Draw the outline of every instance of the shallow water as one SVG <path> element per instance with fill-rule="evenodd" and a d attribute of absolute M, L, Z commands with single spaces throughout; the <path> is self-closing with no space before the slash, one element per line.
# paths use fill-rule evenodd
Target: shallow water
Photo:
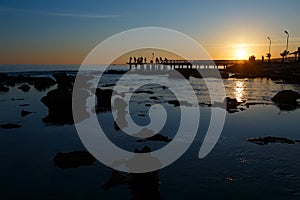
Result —
<path fill-rule="evenodd" d="M 272 144 L 261 146 L 248 142 L 247 139 L 251 137 L 273 136 L 284 137 L 295 140 L 300 138 L 300 123 L 299 125 L 300 110 L 288 111 L 280 111 L 270 100 L 279 90 L 290 89 L 300 92 L 300 85 L 277 84 L 270 80 L 264 79 L 229 79 L 224 81 L 227 95 L 242 101 L 258 103 L 264 103 L 260 105 L 252 105 L 243 111 L 227 114 L 225 125 L 218 143 L 209 155 L 203 159 L 198 159 L 198 153 L 204 137 L 210 117 L 211 109 L 222 109 L 211 107 L 200 107 L 201 118 L 197 135 L 191 146 L 183 156 L 171 165 L 159 171 L 158 177 L 160 182 L 158 191 L 162 199 L 175 199 L 192 198 L 219 199 L 223 198 L 238 199 L 300 199 L 300 158 L 298 153 L 300 149 L 300 143 L 292 144 Z M 0 169 L 1 177 L 0 186 L 3 199 L 18 199 L 22 198 L 31 199 L 107 199 L 111 198 L 126 199 L 133 197 L 140 198 L 139 187 L 134 187 L 136 183 L 132 180 L 112 187 L 108 190 L 104 190 L 102 186 L 111 176 L 112 170 L 97 161 L 95 165 L 63 170 L 54 165 L 53 158 L 57 152 L 68 152 L 85 149 L 79 138 L 74 125 L 57 126 L 43 123 L 41 119 L 47 115 L 47 108 L 40 102 L 40 98 L 45 96 L 46 92 L 37 91 L 32 87 L 29 92 L 21 92 L 17 87 L 10 87 L 9 93 L 0 93 L 0 124 L 17 122 L 24 126 L 17 129 L 0 129 Z M 141 148 L 147 144 L 153 149 L 162 148 L 166 143 L 153 141 L 138 143 L 115 129 L 109 112 L 98 114 L 100 122 L 106 126 L 108 135 L 112 141 L 126 149 Z M 170 122 L 163 132 L 166 136 L 173 137 L 177 128 L 176 123 L 171 123 L 178 121 L 177 114 L 180 108 L 167 104 L 166 100 L 173 98 L 171 93 L 155 94 L 163 97 L 157 102 L 164 105 L 171 115 Z M 143 101 L 154 95 L 142 94 L 134 99 L 134 107 L 131 111 L 134 121 L 139 124 L 144 125 L 150 122 L 148 116 L 137 116 L 141 112 L 148 113 Z M 200 102 L 205 103 L 211 102 L 202 79 L 191 78 L 190 82 L 195 91 Z M 113 83 L 120 75 L 106 75 L 101 84 Z M 134 75 L 121 85 L 135 86 L 136 82 L 131 80 L 139 79 L 139 75 Z M 20 116 L 21 110 L 28 110 L 34 112 L 26 117 Z M 11 101 L 11 98 L 22 98 L 25 100 Z M 29 103 L 29 107 L 22 107 L 19 105 Z M 38 75 L 49 75 L 45 72 L 41 71 Z M 183 88 L 182 97 L 187 92 Z M 182 138 L 182 143 L 190 138 Z M 179 85 L 180 80 L 173 80 Z M 168 77 L 158 77 L 163 80 Z M 160 90 L 153 89 L 156 93 Z M 189 97 L 185 100 L 189 102 Z M 71 70 L 67 68 L 63 70 Z"/>

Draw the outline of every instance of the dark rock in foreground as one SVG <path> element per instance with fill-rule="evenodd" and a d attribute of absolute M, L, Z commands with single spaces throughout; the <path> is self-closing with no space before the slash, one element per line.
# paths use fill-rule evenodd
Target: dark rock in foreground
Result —
<path fill-rule="evenodd" d="M 23 101 L 25 99 L 23 98 L 11 98 L 11 101 Z"/>
<path fill-rule="evenodd" d="M 238 102 L 237 99 L 228 97 L 226 97 L 223 102 L 217 102 L 211 105 L 208 105 L 210 108 L 211 106 L 218 107 L 225 109 L 229 113 L 233 113 L 237 112 L 242 111 L 245 109 L 243 108 L 238 107 L 244 102 Z"/>
<path fill-rule="evenodd" d="M 292 90 L 285 90 L 278 92 L 271 100 L 276 103 L 289 104 L 297 104 L 297 99 L 300 99 L 300 94 Z"/>
<path fill-rule="evenodd" d="M 171 100 L 170 101 L 169 99 L 168 104 L 174 105 L 175 107 L 182 106 L 193 106 L 191 104 L 186 101 Z"/>
<path fill-rule="evenodd" d="M 30 104 L 21 104 L 18 106 L 25 107 L 30 106 Z"/>
<path fill-rule="evenodd" d="M 9 87 L 2 85 L 0 85 L 0 92 L 8 92 L 9 91 Z"/>
<path fill-rule="evenodd" d="M 138 139 L 137 142 L 150 141 L 159 141 L 166 142 L 170 142 L 172 139 L 162 135 L 163 134 L 156 134 L 148 138 L 144 139 Z"/>
<path fill-rule="evenodd" d="M 34 88 L 38 90 L 39 91 L 43 91 L 56 84 L 56 80 L 55 82 L 52 78 L 42 77 L 34 77 L 33 82 Z"/>
<path fill-rule="evenodd" d="M 114 92 L 114 90 L 108 89 L 101 89 L 97 88 L 95 94 L 97 98 L 96 112 L 104 112 L 111 111 L 111 99 Z"/>
<path fill-rule="evenodd" d="M 176 107 L 180 106 L 180 102 L 177 100 L 169 100 L 168 103 L 174 105 Z"/>
<path fill-rule="evenodd" d="M 21 114 L 22 117 L 24 117 L 32 113 L 32 112 L 24 110 L 22 110 L 20 114 Z"/>
<path fill-rule="evenodd" d="M 61 89 L 72 89 L 74 82 L 76 77 L 74 76 L 67 75 L 66 73 L 54 73 L 51 75 L 55 78 L 58 88 Z"/>
<path fill-rule="evenodd" d="M 49 91 L 46 96 L 42 97 L 42 100 L 41 98 L 42 103 L 48 107 L 48 115 L 42 120 L 46 123 L 61 124 L 73 124 L 74 122 L 72 110 L 72 91 L 65 89 L 59 88 L 61 89 L 57 89 Z M 85 107 L 81 108 L 77 108 L 82 110 L 81 115 L 76 118 L 82 120 L 90 116 L 87 112 Z M 81 90 L 82 95 L 80 95 L 80 97 L 85 98 L 89 96 L 88 92 L 83 90 Z"/>
<path fill-rule="evenodd" d="M 71 91 L 64 90 L 60 89 L 56 89 L 48 92 L 47 95 L 41 98 L 41 102 L 48 107 L 48 116 L 47 116 L 42 120 L 46 123 L 63 124 L 72 124 L 73 122 L 72 107 L 72 95 Z"/>
<path fill-rule="evenodd" d="M 46 96 L 41 99 L 42 103 L 48 107 L 48 116 L 42 119 L 45 123 L 60 124 L 73 124 L 74 122 L 72 108 L 72 98 L 73 90 L 75 90 L 77 95 L 76 98 L 79 98 L 76 107 L 76 108 L 81 111 L 76 113 L 81 116 L 76 116 L 76 123 L 89 117 L 89 113 L 86 110 L 86 104 L 84 103 L 90 95 L 88 90 L 90 89 L 88 82 L 92 77 L 91 76 L 79 75 L 77 77 L 78 84 L 78 88 L 73 88 L 74 83 L 76 76 L 67 75 L 66 73 L 53 73 L 53 77 L 54 77 L 57 83 L 57 89 L 52 90 L 48 92 Z"/>
<path fill-rule="evenodd" d="M 56 80 L 58 88 L 48 92 L 47 95 L 41 98 L 41 102 L 48 107 L 48 116 L 42 119 L 45 123 L 60 124 L 73 124 L 74 122 L 72 110 L 72 99 L 73 85 L 75 78 L 74 76 L 69 76 L 64 73 L 53 74 Z M 82 120 L 90 116 L 86 110 L 85 105 L 79 105 L 84 107 L 78 107 L 81 111 L 81 116 L 77 116 L 77 120 Z M 78 97 L 86 99 L 89 95 L 88 91 L 84 90 L 80 88 L 77 88 Z"/>
<path fill-rule="evenodd" d="M 295 141 L 290 139 L 281 137 L 276 137 L 269 136 L 265 137 L 251 138 L 247 139 L 247 141 L 254 143 L 258 145 L 268 145 L 270 143 L 280 143 L 291 144 L 295 144 Z"/>
<path fill-rule="evenodd" d="M 271 100 L 276 103 L 276 104 L 279 108 L 281 110 L 289 111 L 297 109 L 299 106 L 296 100 L 300 98 L 300 94 L 292 90 L 284 90 L 279 92 L 271 99 Z"/>
<path fill-rule="evenodd" d="M 4 129 L 13 129 L 22 127 L 22 125 L 13 123 L 6 123 L 8 124 L 4 124 L 0 125 L 1 128 Z"/>
<path fill-rule="evenodd" d="M 64 153 L 58 152 L 55 156 L 53 160 L 55 164 L 55 166 L 57 166 L 63 169 L 73 168 L 77 168 L 81 166 L 89 166 L 94 165 L 96 160 L 95 159 L 89 152 L 85 151 L 75 151 L 68 153 Z"/>
<path fill-rule="evenodd" d="M 29 85 L 25 84 L 22 85 L 17 88 L 21 90 L 24 92 L 28 92 L 31 88 Z"/>
<path fill-rule="evenodd" d="M 145 90 L 146 91 L 140 90 L 133 92 L 136 94 L 144 94 L 142 93 L 147 94 L 154 94 L 154 92 L 153 91 L 149 91 Z"/>
<path fill-rule="evenodd" d="M 226 97 L 224 101 L 226 104 L 227 110 L 237 109 L 237 105 L 238 106 L 241 104 L 234 98 Z"/>

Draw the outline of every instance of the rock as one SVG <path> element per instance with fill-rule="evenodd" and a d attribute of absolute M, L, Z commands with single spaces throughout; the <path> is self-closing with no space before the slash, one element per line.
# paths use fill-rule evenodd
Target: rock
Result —
<path fill-rule="evenodd" d="M 96 112 L 106 112 L 111 111 L 111 99 L 114 92 L 114 90 L 108 89 L 101 89 L 97 88 L 95 94 L 97 98 Z"/>
<path fill-rule="evenodd" d="M 40 91 L 44 90 L 50 87 L 51 86 L 57 84 L 55 83 L 57 82 L 52 79 L 47 77 L 33 77 L 18 75 L 20 76 L 12 76 L 5 74 L 1 73 L 3 74 L 0 74 L 0 79 L 1 83 L 5 83 L 7 85 L 11 86 L 15 86 L 16 83 L 24 83 L 33 84 L 36 89 Z"/>
<path fill-rule="evenodd" d="M 54 73 L 51 75 L 55 78 L 57 85 L 57 87 L 60 89 L 68 89 L 68 90 L 72 89 L 74 82 L 76 77 L 74 76 L 67 75 L 66 73 Z"/>
<path fill-rule="evenodd" d="M 169 100 L 168 103 L 174 105 L 176 107 L 180 106 L 180 102 L 177 100 Z"/>
<path fill-rule="evenodd" d="M 47 116 L 42 120 L 46 123 L 63 124 L 72 124 L 73 122 L 72 109 L 72 95 L 71 91 L 60 89 L 56 89 L 48 92 L 47 95 L 41 98 L 41 102 L 46 106 L 48 107 L 48 116 Z"/>
<path fill-rule="evenodd" d="M 103 85 L 101 86 L 103 87 L 113 87 L 117 84 L 105 84 Z"/>
<path fill-rule="evenodd" d="M 271 100 L 276 103 L 283 104 L 289 104 L 296 105 L 297 103 L 297 99 L 299 99 L 300 98 L 300 94 L 292 90 L 284 90 L 279 92 L 271 99 Z"/>
<path fill-rule="evenodd" d="M 0 92 L 8 92 L 9 91 L 9 87 L 8 87 L 4 85 L 0 85 Z"/>
<path fill-rule="evenodd" d="M 25 107 L 30 106 L 30 104 L 21 104 L 18 106 Z"/>
<path fill-rule="evenodd" d="M 291 144 L 295 144 L 295 141 L 294 141 L 290 139 L 281 137 L 276 137 L 269 136 L 265 137 L 251 138 L 247 139 L 247 141 L 254 143 L 258 145 L 267 145 L 269 143 L 280 143 Z"/>
<path fill-rule="evenodd" d="M 146 107 L 151 107 L 151 104 L 150 103 L 146 103 L 145 106 Z"/>
<path fill-rule="evenodd" d="M 24 92 L 28 92 L 31 88 L 29 85 L 25 84 L 22 85 L 17 88 L 21 90 Z"/>
<path fill-rule="evenodd" d="M 137 114 L 139 115 L 137 116 L 139 116 L 143 117 L 146 116 L 146 114 L 142 112 Z"/>
<path fill-rule="evenodd" d="M 81 166 L 89 166 L 94 165 L 96 160 L 95 159 L 89 152 L 85 151 L 75 151 L 68 153 L 64 153 L 58 152 L 55 156 L 53 160 L 55 164 L 55 166 L 57 166 L 63 169 L 73 168 L 77 168 Z"/>
<path fill-rule="evenodd" d="M 152 91 L 143 91 L 139 90 L 134 92 L 136 94 L 143 94 L 141 93 L 148 94 L 154 94 L 154 92 Z"/>
<path fill-rule="evenodd" d="M 6 123 L 8 124 L 4 124 L 0 125 L 1 128 L 4 129 L 13 129 L 22 127 L 22 125 L 13 123 Z"/>
<path fill-rule="evenodd" d="M 38 90 L 39 91 L 43 91 L 47 89 L 56 84 L 56 81 L 51 78 L 43 77 L 34 77 L 33 82 L 34 88 Z"/>
<path fill-rule="evenodd" d="M 23 101 L 25 99 L 21 98 L 11 98 L 11 101 Z"/>
<path fill-rule="evenodd" d="M 298 143 L 300 143 L 300 140 L 294 140 Z"/>
<path fill-rule="evenodd" d="M 74 122 L 72 110 L 72 90 L 70 90 L 63 88 L 57 88 L 59 89 L 52 90 L 47 93 L 47 95 L 41 98 L 41 102 L 46 106 L 48 107 L 48 115 L 42 120 L 46 123 L 61 124 L 73 124 Z M 82 110 L 81 114 L 82 115 L 77 118 L 81 120 L 80 121 L 88 117 L 90 115 L 89 114 L 86 110 L 85 106 L 84 104 L 82 108 L 77 108 Z M 80 90 L 81 95 L 79 95 L 83 98 L 87 98 L 89 95 L 88 91 Z M 78 122 L 77 120 L 76 123 Z"/>
<path fill-rule="evenodd" d="M 238 106 L 241 104 L 234 98 L 226 97 L 224 100 L 224 101 L 226 104 L 227 111 L 228 110 L 237 109 L 237 105 Z"/>
<path fill-rule="evenodd" d="M 162 89 L 167 89 L 167 87 L 166 86 L 162 86 Z"/>
<path fill-rule="evenodd" d="M 24 110 L 22 110 L 20 114 L 21 114 L 22 117 L 24 117 L 32 113 L 32 112 Z"/>
<path fill-rule="evenodd" d="M 169 100 L 168 103 L 174 105 L 175 107 L 182 106 L 193 106 L 191 104 L 186 101 L 171 100 Z"/>
<path fill-rule="evenodd" d="M 156 134 L 148 138 L 144 139 L 138 139 L 137 142 L 150 141 L 159 141 L 166 142 L 170 142 L 172 139 L 162 135 L 163 134 Z"/>
<path fill-rule="evenodd" d="M 152 96 L 148 99 L 157 100 L 158 100 L 158 97 L 154 96 Z"/>

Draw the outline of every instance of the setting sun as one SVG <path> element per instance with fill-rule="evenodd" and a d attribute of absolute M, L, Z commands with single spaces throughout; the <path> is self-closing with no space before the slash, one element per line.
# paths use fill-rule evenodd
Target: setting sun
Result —
<path fill-rule="evenodd" d="M 241 60 L 247 59 L 246 56 L 247 58 L 246 51 L 244 48 L 238 48 L 236 51 L 236 59 Z"/>

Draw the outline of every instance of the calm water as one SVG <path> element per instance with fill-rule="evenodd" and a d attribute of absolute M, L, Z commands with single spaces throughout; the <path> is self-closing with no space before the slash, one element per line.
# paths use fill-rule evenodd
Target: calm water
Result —
<path fill-rule="evenodd" d="M 196 138 L 186 153 L 178 160 L 169 166 L 159 171 L 158 176 L 160 183 L 158 191 L 162 199 L 181 199 L 185 198 L 196 199 L 202 198 L 207 199 L 296 199 L 300 199 L 300 143 L 292 144 L 270 144 L 262 147 L 246 141 L 248 137 L 273 136 L 286 137 L 292 139 L 300 139 L 300 126 L 299 122 L 300 110 L 288 111 L 280 111 L 270 100 L 279 90 L 290 89 L 300 92 L 300 85 L 277 84 L 270 80 L 264 79 L 229 79 L 224 82 L 227 95 L 241 102 L 256 103 L 263 103 L 248 107 L 244 106 L 245 110 L 238 112 L 227 114 L 225 125 L 221 137 L 212 152 L 203 159 L 198 159 L 198 153 L 207 129 L 211 109 L 222 109 L 220 108 L 200 107 L 201 120 Z M 40 101 L 41 97 L 45 96 L 47 92 L 40 92 L 32 88 L 29 92 L 25 93 L 19 90 L 15 87 L 10 87 L 9 93 L 0 93 L 0 124 L 17 122 L 23 125 L 21 128 L 8 130 L 0 129 L 0 178 L 1 198 L 6 199 L 129 199 L 134 197 L 139 198 L 139 187 L 134 187 L 135 183 L 128 177 L 132 175 L 123 175 L 129 180 L 105 190 L 102 187 L 110 177 L 113 171 L 98 161 L 95 166 L 89 166 L 63 170 L 54 165 L 53 158 L 57 152 L 68 152 L 85 149 L 78 136 L 74 125 L 55 126 L 43 123 L 41 119 L 47 115 L 47 109 Z M 141 148 L 146 145 L 154 149 L 163 147 L 166 143 L 160 142 L 149 142 L 139 143 L 133 142 L 115 129 L 110 113 L 102 113 L 97 115 L 108 131 L 108 136 L 116 143 L 126 148 Z M 57 70 L 70 71 L 75 70 L 77 66 L 23 66 L 0 66 L 0 71 L 25 71 L 29 74 L 41 76 L 50 76 L 49 71 Z M 164 131 L 164 135 L 172 137 L 176 131 L 176 116 L 180 108 L 164 103 L 173 97 L 171 93 L 159 93 L 159 89 L 151 88 L 157 96 L 162 97 L 158 102 L 164 105 L 169 113 L 174 114 Z M 144 125 L 150 122 L 148 116 L 138 116 L 140 112 L 147 113 L 147 109 L 144 105 L 145 99 L 152 95 L 144 94 L 135 99 L 131 113 L 136 123 Z M 190 78 L 190 82 L 201 103 L 210 103 L 209 97 L 202 79 Z M 138 75 L 133 75 L 122 81 L 121 85 L 128 86 L 134 86 L 142 77 Z M 108 84 L 119 78 L 119 75 L 106 75 L 100 84 Z M 31 115 L 22 118 L 20 114 L 22 109 L 33 111 Z M 186 91 L 183 87 L 181 95 L 189 102 L 189 97 L 185 96 Z M 176 79 L 169 80 L 180 86 L 180 80 Z M 160 80 L 169 79 L 166 76 L 154 77 Z M 24 98 L 19 101 L 11 101 L 11 98 Z M 19 106 L 28 103 L 28 107 Z M 153 86 L 146 86 L 145 91 Z"/>

